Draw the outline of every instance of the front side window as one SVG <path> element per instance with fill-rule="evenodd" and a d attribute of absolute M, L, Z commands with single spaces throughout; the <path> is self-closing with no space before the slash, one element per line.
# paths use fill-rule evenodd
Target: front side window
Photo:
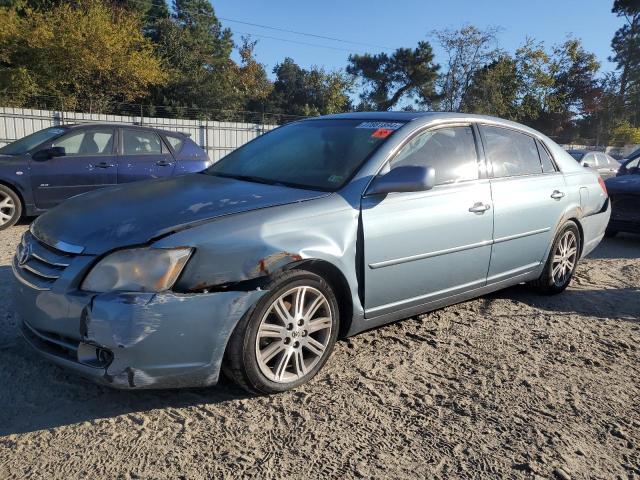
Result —
<path fill-rule="evenodd" d="M 536 145 L 535 139 L 528 135 L 509 129 L 499 127 L 487 126 L 481 126 L 484 136 L 486 153 L 493 166 L 493 174 L 494 178 L 538 174 L 542 173 L 542 168 Z"/>
<path fill-rule="evenodd" d="M 152 132 L 141 130 L 131 130 L 125 129 L 123 132 L 123 155 L 130 155 L 161 154 L 162 152 L 162 144 L 158 135 Z"/>
<path fill-rule="evenodd" d="M 50 127 L 31 134 L 13 142 L 0 148 L 0 154 L 7 155 L 21 155 L 30 151 L 34 148 L 62 134 L 68 130 L 66 128 L 58 127 Z"/>
<path fill-rule="evenodd" d="M 218 176 L 237 178 L 254 182 L 282 184 L 296 187 L 334 191 L 344 186 L 371 154 L 400 128 L 405 124 L 398 121 L 383 122 L 354 119 L 325 119 L 321 120 L 308 120 L 289 124 L 271 131 L 259 137 L 228 154 L 204 172 Z"/>
<path fill-rule="evenodd" d="M 112 129 L 97 129 L 93 130 L 83 130 L 75 131 L 54 141 L 53 144 L 54 147 L 61 147 L 65 149 L 65 155 L 69 156 L 90 155 L 107 155 L 112 153 L 113 139 L 114 133 Z"/>
<path fill-rule="evenodd" d="M 429 166 L 435 168 L 436 184 L 440 185 L 478 179 L 478 168 L 476 148 L 472 128 L 468 126 L 457 126 L 430 130 L 418 135 L 403 147 L 390 164 L 391 168 L 402 166 Z"/>

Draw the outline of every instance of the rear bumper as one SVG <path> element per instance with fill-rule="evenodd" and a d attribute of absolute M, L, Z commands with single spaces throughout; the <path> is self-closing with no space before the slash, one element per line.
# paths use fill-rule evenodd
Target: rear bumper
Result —
<path fill-rule="evenodd" d="M 182 295 L 173 293 L 153 294 L 124 293 L 92 294 L 81 292 L 61 293 L 34 290 L 19 282 L 16 286 L 16 308 L 22 320 L 22 333 L 27 342 L 43 356 L 54 363 L 99 383 L 118 388 L 171 388 L 205 386 L 217 383 L 222 360 L 228 339 L 239 320 L 265 291 L 236 291 Z"/>

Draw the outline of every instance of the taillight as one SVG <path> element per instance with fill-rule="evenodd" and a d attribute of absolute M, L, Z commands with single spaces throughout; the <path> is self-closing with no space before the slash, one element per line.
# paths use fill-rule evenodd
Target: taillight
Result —
<path fill-rule="evenodd" d="M 598 181 L 606 197 L 607 196 L 608 198 L 608 193 L 606 185 L 602 177 L 598 176 Z"/>

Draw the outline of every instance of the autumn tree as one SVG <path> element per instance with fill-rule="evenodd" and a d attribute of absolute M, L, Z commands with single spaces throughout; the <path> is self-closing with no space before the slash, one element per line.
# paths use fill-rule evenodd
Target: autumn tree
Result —
<path fill-rule="evenodd" d="M 113 101 L 126 102 L 148 95 L 150 87 L 163 84 L 166 80 L 166 76 L 149 40 L 143 36 L 140 27 L 140 17 L 122 9 L 107 5 L 97 0 L 80 0 L 72 4 L 64 2 L 50 10 L 37 10 L 27 9 L 20 15 L 13 9 L 0 8 L 0 91 L 6 102 L 20 102 L 33 95 L 48 95 L 57 97 L 67 106 L 86 109 L 91 107 L 95 109 L 104 108 Z"/>

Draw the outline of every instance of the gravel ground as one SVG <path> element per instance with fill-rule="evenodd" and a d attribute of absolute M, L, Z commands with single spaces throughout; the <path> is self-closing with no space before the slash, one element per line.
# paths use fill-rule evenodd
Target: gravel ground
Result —
<path fill-rule="evenodd" d="M 388 326 L 339 342 L 329 363 L 311 383 L 295 391 L 271 397 L 250 397 L 227 382 L 212 388 L 180 391 L 124 392 L 93 385 L 37 358 L 19 337 L 10 299 L 13 279 L 9 262 L 25 224 L 0 233 L 0 298 L 7 299 L 0 304 L 0 478 L 236 478 L 416 478 L 487 477 L 532 478 L 640 478 L 640 237 L 624 236 L 606 241 L 581 264 L 570 289 L 556 297 L 541 297 L 520 286 Z"/>

